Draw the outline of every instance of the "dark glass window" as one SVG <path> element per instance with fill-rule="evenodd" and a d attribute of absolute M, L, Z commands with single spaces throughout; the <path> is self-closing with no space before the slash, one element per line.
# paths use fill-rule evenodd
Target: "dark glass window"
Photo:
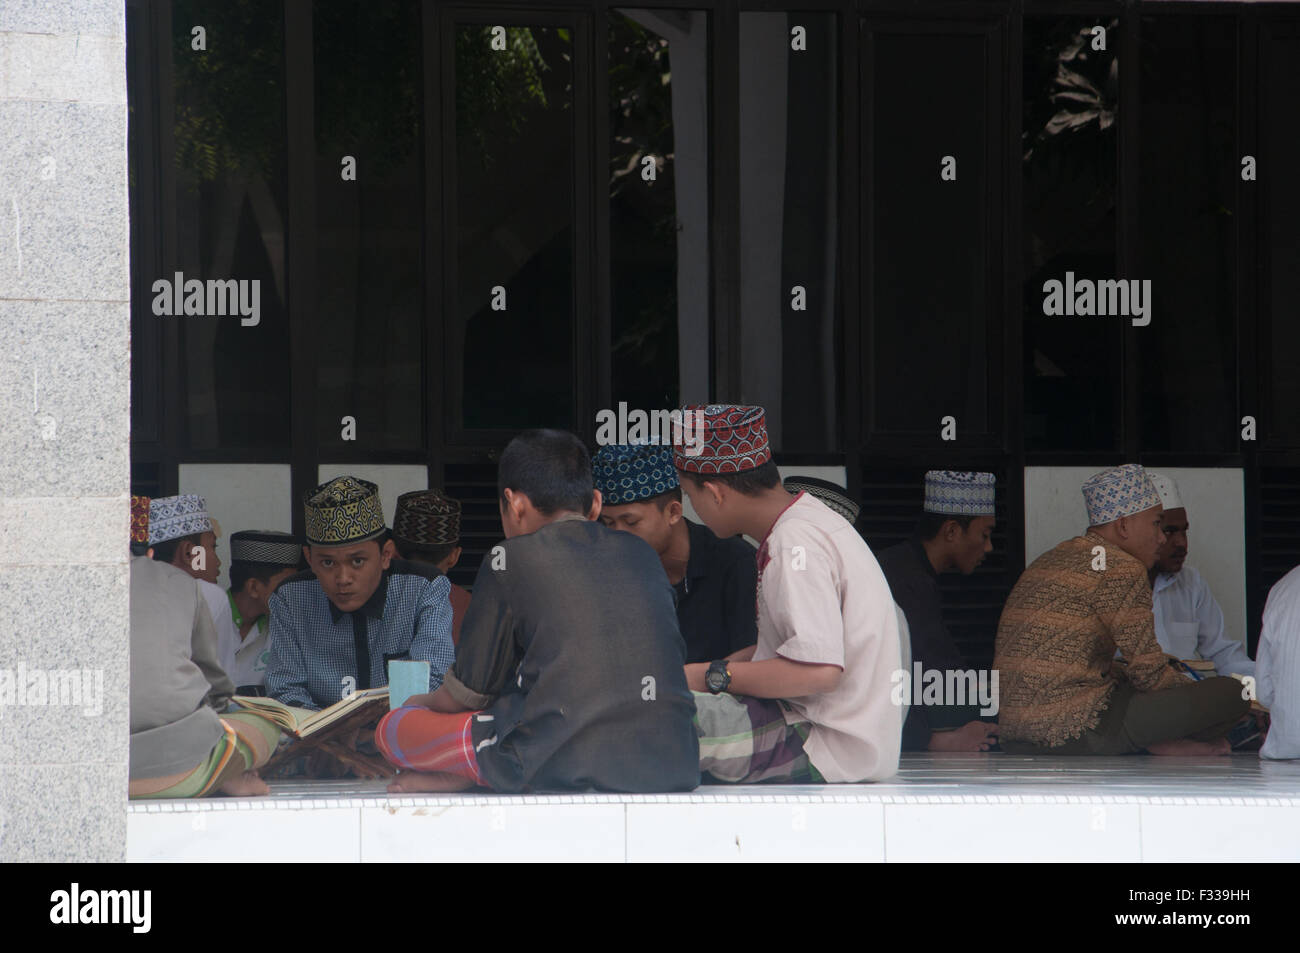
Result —
<path fill-rule="evenodd" d="M 414 449 L 424 446 L 422 374 L 424 294 L 422 250 L 423 201 L 421 36 L 419 6 L 414 0 L 317 0 L 313 9 L 316 163 L 315 171 L 318 281 L 313 329 L 318 357 L 317 409 L 321 447 L 341 446 L 341 417 L 356 419 L 356 447 Z"/>
<path fill-rule="evenodd" d="M 838 32 L 834 13 L 745 12 L 740 15 L 740 288 L 742 388 L 746 399 L 765 405 L 772 446 L 780 452 L 829 452 L 838 448 L 837 300 L 836 291 L 838 180 Z"/>
<path fill-rule="evenodd" d="M 990 137 L 996 127 L 996 104 L 991 102 L 988 70 L 994 68 L 989 35 L 924 31 L 898 34 L 879 28 L 869 40 L 871 69 L 863 95 L 869 98 L 868 143 L 864 147 L 871 181 L 864 208 L 866 227 L 864 292 L 867 313 L 863 337 L 865 378 L 872 386 L 871 431 L 938 434 L 942 417 L 955 416 L 958 435 L 988 432 L 988 306 L 992 233 L 989 224 Z"/>
<path fill-rule="evenodd" d="M 1044 283 L 1053 279 L 1066 285 L 1068 275 L 1093 281 L 1116 278 L 1116 189 L 1118 117 L 1118 20 L 1111 18 L 1050 18 L 1025 16 L 1023 32 L 1023 203 L 1024 305 L 1025 447 L 1029 450 L 1105 450 L 1118 448 L 1121 383 L 1121 345 L 1125 318 L 1044 314 Z M 1093 26 L 1107 28 L 1106 51 L 1092 49 Z"/>
<path fill-rule="evenodd" d="M 158 97 L 156 51 L 150 24 L 149 10 L 137 4 L 128 4 L 125 11 L 130 191 L 131 347 L 131 437 L 133 448 L 133 487 L 137 482 L 134 465 L 142 444 L 156 445 L 163 437 L 161 414 L 162 377 L 161 356 L 162 320 L 153 314 L 151 287 L 158 275 L 159 239 L 157 224 L 158 170 L 156 145 L 158 134 L 154 103 Z"/>
<path fill-rule="evenodd" d="M 1142 20 L 1140 215 L 1141 266 L 1135 277 L 1152 281 L 1151 323 L 1135 331 L 1141 365 L 1142 449 L 1188 451 L 1227 451 L 1237 443 L 1235 255 L 1236 188 L 1240 166 L 1236 137 L 1236 30 L 1233 18 L 1149 16 Z"/>
<path fill-rule="evenodd" d="M 466 428 L 574 427 L 574 374 L 573 48 L 569 30 L 554 27 L 506 26 L 505 49 L 492 49 L 493 27 L 461 24 L 455 30 L 455 272 L 455 310 L 449 321 L 448 346 L 460 372 L 459 421 Z M 493 288 L 505 289 L 504 309 L 493 309 L 500 298 Z"/>
<path fill-rule="evenodd" d="M 629 9 L 610 12 L 608 84 L 610 156 L 608 175 L 610 244 L 611 393 L 613 402 L 647 410 L 679 406 L 679 360 L 688 388 L 707 398 L 707 391 L 690 387 L 693 380 L 707 388 L 709 315 L 708 192 L 708 45 L 707 14 L 702 11 Z"/>
<path fill-rule="evenodd" d="M 175 0 L 172 6 L 172 66 L 175 88 L 174 137 L 175 142 L 177 267 L 187 281 L 215 282 L 205 286 L 204 302 L 235 313 L 226 316 L 188 315 L 157 318 L 180 324 L 187 443 L 192 449 L 283 448 L 289 443 L 289 336 L 285 301 L 287 210 L 285 135 L 283 6 L 281 2 L 233 3 L 223 0 Z M 231 285 L 214 286 L 216 281 L 238 281 L 247 311 L 257 304 L 257 324 L 247 326 L 229 299 Z M 193 49 L 199 35 L 207 49 Z"/>
<path fill-rule="evenodd" d="M 1300 322 L 1296 316 L 1296 304 L 1300 297 L 1300 182 L 1293 170 L 1300 151 L 1300 130 L 1295 121 L 1295 105 L 1300 99 L 1300 29 L 1293 23 L 1265 26 L 1265 38 L 1261 45 L 1261 88 L 1263 100 L 1259 124 L 1261 144 L 1256 183 L 1248 184 L 1259 188 L 1262 229 L 1261 242 L 1266 278 L 1261 291 L 1261 306 L 1266 317 L 1263 339 L 1266 347 L 1265 418 L 1259 424 L 1270 441 L 1281 447 L 1300 448 Z"/>

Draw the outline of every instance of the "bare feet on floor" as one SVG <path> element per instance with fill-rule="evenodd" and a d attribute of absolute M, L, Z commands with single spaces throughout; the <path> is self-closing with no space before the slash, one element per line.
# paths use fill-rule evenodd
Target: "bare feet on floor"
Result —
<path fill-rule="evenodd" d="M 934 732 L 927 748 L 931 751 L 966 752 L 988 751 L 992 745 L 997 743 L 998 729 L 996 724 L 975 720 L 953 731 Z"/>
<path fill-rule="evenodd" d="M 1215 756 L 1231 754 L 1231 745 L 1225 737 L 1211 742 L 1196 741 L 1189 739 L 1180 739 L 1148 746 L 1147 750 L 1151 755 L 1174 756 Z"/>
<path fill-rule="evenodd" d="M 389 793 L 443 793 L 460 791 L 475 787 L 473 780 L 455 774 L 440 772 L 424 772 L 402 771 L 389 785 L 387 789 Z"/>
<path fill-rule="evenodd" d="M 224 794 L 237 797 L 264 796 L 269 794 L 270 790 L 268 786 L 255 771 L 247 771 L 221 786 L 220 791 Z"/>

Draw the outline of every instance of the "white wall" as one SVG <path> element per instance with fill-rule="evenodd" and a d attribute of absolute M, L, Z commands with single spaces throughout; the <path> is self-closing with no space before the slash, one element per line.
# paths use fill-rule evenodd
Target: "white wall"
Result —
<path fill-rule="evenodd" d="M 1230 468 L 1180 468 L 1160 467 L 1156 470 L 1176 480 L 1189 517 L 1189 563 L 1203 575 L 1224 612 L 1227 634 L 1244 642 L 1246 629 L 1244 553 L 1244 483 L 1242 470 Z M 1027 564 L 1061 541 L 1086 531 L 1087 517 L 1080 486 L 1104 466 L 1083 467 L 1028 467 L 1025 471 L 1025 552 Z"/>
<path fill-rule="evenodd" d="M 395 514 L 397 498 L 405 492 L 428 489 L 428 471 L 425 465 L 393 464 L 321 464 L 318 469 L 318 480 L 322 483 L 342 475 L 349 475 L 378 484 L 386 525 L 391 528 Z"/>
<path fill-rule="evenodd" d="M 846 468 L 842 466 L 813 466 L 796 465 L 778 467 L 782 480 L 794 475 L 813 477 L 833 482 L 841 486 L 846 486 Z M 698 523 L 704 523 L 694 511 L 687 496 L 683 492 L 683 513 L 689 519 Z M 753 545 L 757 546 L 757 541 L 746 537 Z"/>
<path fill-rule="evenodd" d="M 289 464 L 208 464 L 180 463 L 178 470 L 178 484 L 180 494 L 197 494 L 205 498 L 209 513 L 221 525 L 222 535 L 217 541 L 217 553 L 221 561 L 218 585 L 228 587 L 230 558 L 229 535 L 235 532 L 246 530 L 261 530 L 292 531 L 291 470 Z"/>

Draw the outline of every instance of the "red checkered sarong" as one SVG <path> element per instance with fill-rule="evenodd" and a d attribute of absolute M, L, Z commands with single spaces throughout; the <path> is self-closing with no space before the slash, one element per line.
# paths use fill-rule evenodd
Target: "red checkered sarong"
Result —
<path fill-rule="evenodd" d="M 404 706 L 389 712 L 377 725 L 375 735 L 376 745 L 390 763 L 404 770 L 449 773 L 483 784 L 479 773 L 471 730 L 476 712 L 447 714 L 416 706 Z"/>

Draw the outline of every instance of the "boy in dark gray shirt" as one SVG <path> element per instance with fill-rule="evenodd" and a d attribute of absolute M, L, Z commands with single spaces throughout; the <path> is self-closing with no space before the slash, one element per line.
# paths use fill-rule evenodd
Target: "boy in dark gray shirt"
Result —
<path fill-rule="evenodd" d="M 506 541 L 493 549 L 480 566 L 454 664 L 438 692 L 414 697 L 384 718 L 376 730 L 376 742 L 389 761 L 403 770 L 390 788 L 394 792 L 459 790 L 479 784 L 501 792 L 578 789 L 638 792 L 689 791 L 699 783 L 697 734 L 693 724 L 694 702 L 684 677 L 684 644 L 678 628 L 671 589 L 652 548 L 634 535 L 614 531 L 597 522 L 601 497 L 593 490 L 590 457 L 578 438 L 564 431 L 542 430 L 520 434 L 502 453 L 498 483 Z"/>

